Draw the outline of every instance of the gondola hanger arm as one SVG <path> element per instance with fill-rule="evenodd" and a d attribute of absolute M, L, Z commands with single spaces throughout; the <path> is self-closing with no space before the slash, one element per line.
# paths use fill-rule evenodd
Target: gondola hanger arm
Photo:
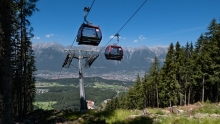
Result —
<path fill-rule="evenodd" d="M 90 23 L 86 20 L 86 18 L 90 10 L 90 8 L 88 7 L 84 7 L 83 11 L 84 9 L 84 20 L 86 23 Z"/>
<path fill-rule="evenodd" d="M 115 35 L 117 38 L 117 45 L 119 43 L 119 39 L 120 37 L 119 33 L 116 33 Z"/>

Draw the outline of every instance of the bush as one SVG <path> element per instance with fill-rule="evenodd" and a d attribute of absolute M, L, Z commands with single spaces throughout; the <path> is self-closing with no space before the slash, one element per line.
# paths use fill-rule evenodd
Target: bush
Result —
<path fill-rule="evenodd" d="M 160 109 L 156 111 L 156 114 L 163 115 L 164 115 L 164 112 Z"/>

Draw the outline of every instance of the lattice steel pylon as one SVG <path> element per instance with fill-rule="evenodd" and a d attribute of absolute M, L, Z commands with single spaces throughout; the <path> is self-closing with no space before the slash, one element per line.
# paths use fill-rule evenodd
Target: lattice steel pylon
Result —
<path fill-rule="evenodd" d="M 70 65 L 72 61 L 73 58 L 78 59 L 79 78 L 80 95 L 80 111 L 83 112 L 88 110 L 87 105 L 86 99 L 85 97 L 85 93 L 83 77 L 82 64 L 82 60 L 86 58 L 86 60 L 84 68 L 86 68 L 90 67 L 95 60 L 96 59 L 97 59 L 99 55 L 98 52 L 86 50 L 67 50 L 68 53 L 64 62 L 62 66 L 62 67 L 69 68 Z"/>

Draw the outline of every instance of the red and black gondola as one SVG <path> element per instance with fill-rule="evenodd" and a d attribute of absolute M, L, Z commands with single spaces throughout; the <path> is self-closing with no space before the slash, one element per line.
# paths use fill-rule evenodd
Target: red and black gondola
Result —
<path fill-rule="evenodd" d="M 122 58 L 123 60 L 123 50 L 121 46 L 114 45 L 110 45 L 106 47 L 105 52 L 105 56 L 107 60 L 119 60 L 119 62 Z"/>
<path fill-rule="evenodd" d="M 102 32 L 99 26 L 95 26 L 89 23 L 87 24 L 83 23 L 79 29 L 78 31 L 77 38 L 78 45 L 89 45 L 98 46 L 102 39 Z"/>

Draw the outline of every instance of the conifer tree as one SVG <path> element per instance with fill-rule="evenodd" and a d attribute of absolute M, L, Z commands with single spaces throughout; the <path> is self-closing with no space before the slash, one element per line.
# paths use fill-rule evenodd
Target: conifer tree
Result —
<path fill-rule="evenodd" d="M 143 88 L 142 86 L 143 96 L 143 104 L 145 105 L 143 105 L 145 109 L 147 106 L 147 91 L 146 80 L 147 82 L 146 76 L 147 78 L 146 72 L 143 78 L 142 79 Z"/>
<path fill-rule="evenodd" d="M 184 91 L 184 99 L 185 97 L 184 104 L 186 105 L 188 99 L 188 105 L 190 101 L 190 100 L 192 85 L 193 84 L 191 79 L 192 73 L 192 63 L 194 63 L 190 60 L 192 60 L 191 56 L 192 58 L 192 53 L 193 49 L 192 42 L 190 45 L 189 42 L 187 42 L 185 47 L 182 47 L 183 56 L 182 59 L 182 65 L 183 67 L 181 68 L 182 72 L 181 70 L 182 76 L 182 81 L 181 86 Z"/>
<path fill-rule="evenodd" d="M 205 90 L 205 82 L 208 80 L 206 80 L 208 77 L 209 63 L 211 62 L 210 59 L 209 53 L 208 51 L 208 47 L 209 43 L 207 39 L 202 35 L 201 35 L 196 43 L 196 46 L 195 50 L 198 55 L 196 61 L 196 72 L 195 70 L 196 74 L 193 76 L 198 79 L 198 82 L 197 87 L 200 86 L 203 88 L 199 91 L 203 91 L 199 94 L 201 94 L 201 101 L 204 102 Z"/>
<path fill-rule="evenodd" d="M 168 53 L 167 53 L 165 61 L 163 66 L 162 69 L 162 87 L 167 87 L 160 90 L 164 91 L 160 93 L 164 96 L 163 102 L 164 102 L 165 106 L 166 105 L 172 106 L 173 104 L 177 104 L 178 100 L 178 92 L 175 91 L 180 88 L 180 87 L 177 82 L 176 78 L 175 65 L 175 61 L 174 63 L 175 58 L 174 53 L 175 53 L 173 43 L 171 43 L 168 49 Z"/>
<path fill-rule="evenodd" d="M 144 98 L 143 100 L 143 95 L 142 86 L 143 88 L 142 84 L 141 79 L 138 73 L 134 86 L 134 96 L 135 94 L 134 102 L 136 103 L 135 108 L 138 109 L 142 109 L 144 106 L 144 102 L 143 104 Z"/>
<path fill-rule="evenodd" d="M 152 90 L 155 94 L 155 97 L 152 99 L 156 99 L 155 102 L 156 100 L 156 105 L 159 109 L 159 97 L 158 93 L 159 94 L 158 90 L 159 80 L 159 73 L 160 67 L 159 62 L 157 57 L 155 55 L 154 60 L 151 65 L 149 71 L 149 76 L 151 77 L 149 81 L 151 82 L 152 86 Z"/>
<path fill-rule="evenodd" d="M 179 41 L 177 41 L 175 47 L 175 63 L 176 77 L 177 85 L 181 86 L 180 87 L 176 89 L 177 94 L 178 92 L 180 105 L 182 104 L 183 95 L 183 91 L 184 83 L 183 85 L 184 71 L 184 54 L 183 49 L 182 49 L 180 44 Z"/>
<path fill-rule="evenodd" d="M 216 19 L 213 19 L 208 27 L 208 32 L 204 33 L 206 34 L 206 39 L 208 40 L 209 44 L 207 47 L 210 58 L 210 62 L 211 60 L 209 67 L 210 65 L 210 70 L 208 79 L 211 84 L 211 89 L 210 96 L 213 96 L 210 99 L 216 102 L 218 102 L 218 97 L 219 91 L 218 86 L 219 88 L 220 76 L 219 78 L 220 72 L 220 55 L 219 50 L 220 52 L 219 41 L 220 43 L 219 35 L 216 33 L 219 32 L 220 28 L 219 29 L 219 24 L 217 24 Z"/>
<path fill-rule="evenodd" d="M 3 116 L 2 123 L 12 123 L 12 114 L 22 116 L 22 115 L 26 116 L 27 110 L 31 110 L 33 107 L 33 102 L 35 91 L 34 84 L 33 80 L 30 84 L 29 79 L 34 79 L 33 76 L 33 72 L 36 70 L 34 64 L 35 63 L 34 59 L 30 40 L 33 36 L 32 32 L 33 28 L 31 27 L 28 19 L 36 9 L 36 4 L 37 0 L 16 0 L 18 1 L 10 0 L 0 0 L 0 34 L 1 32 L 0 39 L 0 66 L 1 64 L 0 71 L 1 73 L 0 82 L 4 84 L 0 85 L 5 88 L 0 90 L 2 91 L 0 97 L 4 101 L 2 105 L 4 109 L 0 110 Z M 20 80 L 20 86 L 19 83 Z"/>
<path fill-rule="evenodd" d="M 9 124 L 13 123 L 12 122 L 12 112 L 11 107 L 12 109 L 12 105 L 11 100 L 12 102 L 11 86 L 12 82 L 11 77 L 12 79 L 11 70 L 11 55 L 12 47 L 11 49 L 12 38 L 13 24 L 12 26 L 14 12 L 12 6 L 12 1 L 10 0 L 0 0 L 0 28 L 1 32 L 0 41 L 0 60 L 1 65 L 0 70 L 1 74 L 0 79 L 1 86 L 0 90 L 0 99 L 2 103 L 1 104 L 0 115 L 1 113 L 2 118 L 0 123 Z"/>
<path fill-rule="evenodd" d="M 37 69 L 32 69 L 35 68 L 35 61 L 33 56 L 33 52 L 32 48 L 31 39 L 33 36 L 32 31 L 33 29 L 30 24 L 29 17 L 32 16 L 33 12 L 37 10 L 36 5 L 37 0 L 20 0 L 16 2 L 15 1 L 15 6 L 17 9 L 17 32 L 16 36 L 18 36 L 17 39 L 17 52 L 16 50 L 17 56 L 17 62 L 16 69 L 17 73 L 18 80 L 15 80 L 15 87 L 14 91 L 17 91 L 17 94 L 15 94 L 14 98 L 18 97 L 17 100 L 17 106 L 13 107 L 19 112 L 17 112 L 20 119 L 21 119 L 25 118 L 26 114 L 28 111 L 28 109 L 33 108 L 32 102 L 34 98 L 33 92 L 35 92 L 35 88 L 33 86 L 33 72 Z M 31 99 L 29 95 L 33 96 L 31 97 Z M 30 102 L 32 103 L 27 103 Z"/>

